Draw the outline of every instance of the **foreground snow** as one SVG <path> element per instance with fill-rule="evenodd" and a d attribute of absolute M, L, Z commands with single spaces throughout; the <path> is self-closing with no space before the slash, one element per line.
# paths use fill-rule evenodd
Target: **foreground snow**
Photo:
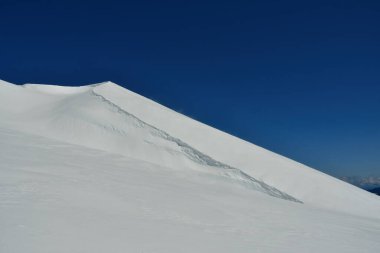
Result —
<path fill-rule="evenodd" d="M 67 87 L 40 85 L 17 86 L 0 80 L 0 252 L 376 252 L 380 247 L 380 201 L 378 197 L 317 171 L 188 118 L 112 83 L 108 83 L 79 87 Z"/>
<path fill-rule="evenodd" d="M 0 128 L 1 191 L 0 200 L 0 252 L 114 252 L 298 252 L 376 252 L 380 247 L 379 235 L 380 221 L 376 219 L 363 218 L 312 208 L 306 205 L 271 197 L 261 193 L 207 174 L 190 171 L 179 171 L 105 152 L 55 141 L 41 137 Z"/>

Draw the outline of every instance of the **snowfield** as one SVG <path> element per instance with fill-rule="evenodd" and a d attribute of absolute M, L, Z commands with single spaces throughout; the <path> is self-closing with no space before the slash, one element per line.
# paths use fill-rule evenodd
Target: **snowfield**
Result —
<path fill-rule="evenodd" d="M 80 87 L 69 87 L 29 84 L 20 86 L 0 81 L 0 252 L 234 252 L 377 252 L 380 248 L 380 198 L 325 174 L 200 123 L 110 82 Z"/>

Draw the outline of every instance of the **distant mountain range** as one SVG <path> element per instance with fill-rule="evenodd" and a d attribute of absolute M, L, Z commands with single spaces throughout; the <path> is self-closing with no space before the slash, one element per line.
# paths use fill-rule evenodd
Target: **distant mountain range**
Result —
<path fill-rule="evenodd" d="M 376 194 L 380 196 L 380 187 L 379 187 L 369 190 L 368 191 Z"/>
<path fill-rule="evenodd" d="M 380 188 L 380 176 L 374 176 L 362 177 L 354 176 L 351 176 L 347 177 L 341 177 L 342 180 L 359 187 L 363 189 L 368 190 L 371 192 L 373 192 L 379 194 Z"/>

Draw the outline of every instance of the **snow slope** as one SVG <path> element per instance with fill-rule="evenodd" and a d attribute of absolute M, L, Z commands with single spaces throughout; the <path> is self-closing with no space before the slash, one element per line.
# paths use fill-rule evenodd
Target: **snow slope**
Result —
<path fill-rule="evenodd" d="M 326 211 L 303 204 L 272 197 L 228 181 L 191 170 L 181 171 L 118 155 L 7 129 L 0 128 L 0 252 L 57 253 L 149 252 L 156 253 L 179 252 L 248 252 L 285 252 L 336 253 L 376 252 L 380 247 L 379 235 L 380 227 L 379 220 Z"/>
<path fill-rule="evenodd" d="M 173 111 L 110 82 L 80 87 L 67 87 L 47 85 L 35 85 L 31 84 L 20 86 L 2 82 L 0 97 L 0 114 L 3 125 L 40 135 L 124 155 L 138 159 L 173 168 L 193 169 L 214 174 L 222 174 L 227 177 L 248 182 L 256 189 L 271 195 L 302 202 L 324 208 L 343 211 L 365 216 L 380 217 L 380 203 L 376 197 L 366 192 L 320 172 L 227 134 L 205 125 Z"/>
<path fill-rule="evenodd" d="M 380 234 L 380 199 L 374 195 L 279 155 L 202 124 L 110 82 L 80 87 L 69 87 L 29 84 L 20 86 L 0 81 L 0 188 L 0 252 L 232 252 L 311 252 L 373 252 L 380 246 L 376 239 Z"/>
<path fill-rule="evenodd" d="M 301 202 L 291 196 L 252 177 L 238 169 L 217 161 L 202 153 L 180 140 L 144 122 L 113 104 L 94 91 L 91 86 L 75 88 L 52 86 L 26 85 L 10 92 L 16 92 L 10 95 L 6 93 L 2 100 L 10 99 L 1 107 L 7 109 L 1 114 L 5 122 L 11 124 L 11 129 L 19 129 L 72 143 L 93 147 L 114 153 L 118 153 L 141 160 L 177 169 L 190 169 L 225 177 L 231 180 L 239 181 L 247 186 L 272 196 L 294 201 Z M 9 107 L 18 111 L 9 114 Z"/>
<path fill-rule="evenodd" d="M 112 83 L 107 83 L 96 88 L 93 90 L 146 122 L 166 131 L 209 155 L 215 159 L 240 169 L 246 173 L 279 189 L 306 203 L 329 209 L 338 209 L 342 211 L 354 212 L 366 216 L 370 215 L 380 217 L 380 204 L 378 198 L 368 195 L 367 192 L 321 172 L 242 140 L 180 114 Z"/>

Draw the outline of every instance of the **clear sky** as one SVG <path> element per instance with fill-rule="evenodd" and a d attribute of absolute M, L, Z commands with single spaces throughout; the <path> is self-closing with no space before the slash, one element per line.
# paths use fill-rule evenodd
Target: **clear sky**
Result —
<path fill-rule="evenodd" d="M 0 0 L 0 79 L 16 83 L 26 82 L 77 85 L 110 80 L 198 120 L 259 145 L 336 176 L 355 175 L 380 175 L 380 1 L 349 1 L 271 1 L 157 1 L 96 1 Z"/>

